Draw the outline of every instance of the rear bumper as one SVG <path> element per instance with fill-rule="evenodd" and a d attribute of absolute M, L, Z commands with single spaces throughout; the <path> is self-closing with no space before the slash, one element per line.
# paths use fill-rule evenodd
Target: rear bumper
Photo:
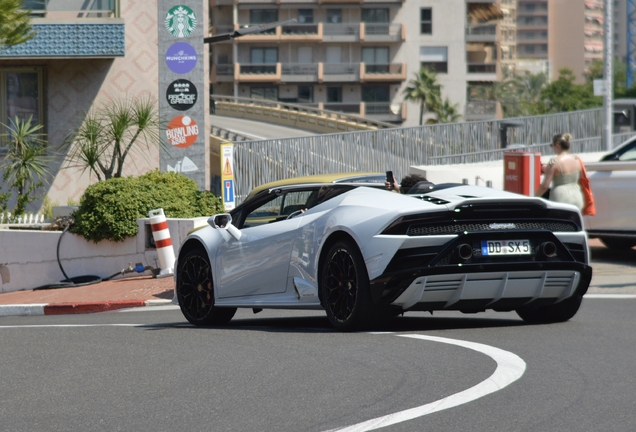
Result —
<path fill-rule="evenodd" d="M 572 296 L 585 294 L 591 281 L 592 267 L 578 262 L 531 262 L 533 263 L 461 265 L 423 268 L 417 271 L 408 271 L 379 277 L 370 282 L 372 297 L 376 303 L 388 304 L 406 310 L 459 310 L 468 312 L 488 309 L 507 311 L 530 305 L 547 305 L 556 303 Z"/>

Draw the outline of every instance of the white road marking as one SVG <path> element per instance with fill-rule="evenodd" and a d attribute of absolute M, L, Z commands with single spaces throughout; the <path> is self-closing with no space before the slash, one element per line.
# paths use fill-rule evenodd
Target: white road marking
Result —
<path fill-rule="evenodd" d="M 584 297 L 586 299 L 632 299 L 636 298 L 636 294 L 585 294 Z"/>
<path fill-rule="evenodd" d="M 133 308 L 119 309 L 106 312 L 108 313 L 116 313 L 139 312 L 148 312 L 157 311 L 178 310 L 180 306 L 169 304 L 171 305 L 155 306 L 137 307 Z"/>
<path fill-rule="evenodd" d="M 49 328 L 53 327 L 64 328 L 71 328 L 75 327 L 79 328 L 84 327 L 143 327 L 148 326 L 143 324 L 45 324 L 43 325 L 12 325 L 0 326 L 0 329 L 5 328 Z"/>
<path fill-rule="evenodd" d="M 520 357 L 510 352 L 494 347 L 483 344 L 446 338 L 413 334 L 397 336 L 450 344 L 459 346 L 477 351 L 490 357 L 497 362 L 497 367 L 494 373 L 484 381 L 466 390 L 428 404 L 380 417 L 339 429 L 334 429 L 329 432 L 358 432 L 369 431 L 414 419 L 420 417 L 467 403 L 502 389 L 520 378 L 525 372 L 526 364 Z"/>

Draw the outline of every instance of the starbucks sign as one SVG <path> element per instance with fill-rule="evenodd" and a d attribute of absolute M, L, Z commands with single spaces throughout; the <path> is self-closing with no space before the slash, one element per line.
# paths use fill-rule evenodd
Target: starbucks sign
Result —
<path fill-rule="evenodd" d="M 165 16 L 165 28 L 175 37 L 181 38 L 190 36 L 195 29 L 197 24 L 197 19 L 195 13 L 189 7 L 182 5 L 177 5 L 179 6 L 172 7 Z"/>

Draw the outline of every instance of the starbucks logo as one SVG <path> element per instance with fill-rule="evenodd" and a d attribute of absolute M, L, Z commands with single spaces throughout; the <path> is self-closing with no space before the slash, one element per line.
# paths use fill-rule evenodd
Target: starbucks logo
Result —
<path fill-rule="evenodd" d="M 170 9 L 166 15 L 165 24 L 166 29 L 174 36 L 180 38 L 190 36 L 195 29 L 197 24 L 196 14 L 187 6 L 179 5 Z"/>

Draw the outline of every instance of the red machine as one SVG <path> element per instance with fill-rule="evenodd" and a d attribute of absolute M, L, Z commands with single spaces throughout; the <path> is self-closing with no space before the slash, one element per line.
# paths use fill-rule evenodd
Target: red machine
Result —
<path fill-rule="evenodd" d="M 541 168 L 541 161 L 540 159 L 541 153 L 537 152 L 507 151 L 504 154 L 504 190 L 529 196 L 533 196 L 540 184 Z"/>

